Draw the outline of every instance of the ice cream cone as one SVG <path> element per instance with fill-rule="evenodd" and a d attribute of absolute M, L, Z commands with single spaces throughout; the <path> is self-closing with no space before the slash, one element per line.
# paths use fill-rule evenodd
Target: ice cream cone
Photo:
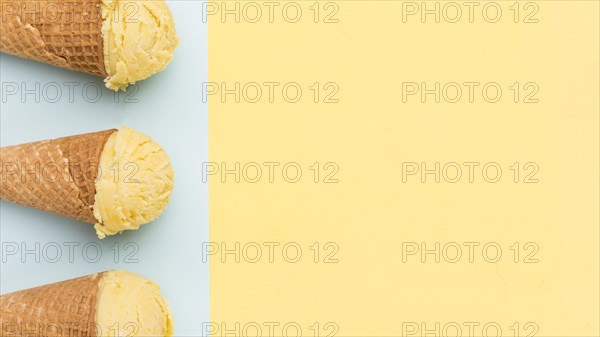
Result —
<path fill-rule="evenodd" d="M 172 319 L 168 304 L 163 298 L 157 285 L 143 277 L 124 271 L 109 271 L 7 294 L 0 296 L 0 315 L 1 337 L 23 336 L 32 337 L 92 337 L 115 336 L 171 336 L 173 332 Z"/>
<path fill-rule="evenodd" d="M 40 336 L 57 337 L 68 336 L 85 337 L 96 336 L 96 324 L 95 320 L 98 289 L 102 274 L 94 274 L 88 276 L 20 291 L 0 296 L 0 319 L 2 336 Z"/>
<path fill-rule="evenodd" d="M 105 68 L 103 47 L 104 43 L 101 30 L 103 21 L 101 13 L 100 0 L 79 0 L 72 2 L 52 0 L 43 1 L 33 0 L 1 0 L 0 13 L 0 50 L 5 53 L 46 63 L 73 70 L 80 71 L 103 77 L 108 76 Z"/>
<path fill-rule="evenodd" d="M 0 157 L 2 177 L 0 192 L 0 199 L 31 207 L 91 223 L 96 223 L 92 208 L 95 192 L 95 181 L 97 176 L 101 153 L 108 137 L 117 130 L 108 130 L 99 132 L 84 134 L 51 140 L 47 140 L 20 145 L 5 147 L 0 148 Z"/>
<path fill-rule="evenodd" d="M 173 182 L 172 169 L 169 159 L 160 146 L 148 137 L 134 130 L 125 127 L 119 131 L 115 129 L 0 148 L 0 199 L 94 224 L 99 237 L 115 234 L 124 230 L 137 229 L 142 225 L 155 219 L 163 211 L 170 197 Z M 134 175 L 124 172 L 129 166 Z"/>
<path fill-rule="evenodd" d="M 139 1 L 133 0 L 0 0 L 0 51 L 9 54 L 73 70 L 104 77 L 108 87 L 114 90 L 124 89 L 130 84 L 163 70 L 170 61 L 178 42 L 171 13 L 164 0 Z"/>

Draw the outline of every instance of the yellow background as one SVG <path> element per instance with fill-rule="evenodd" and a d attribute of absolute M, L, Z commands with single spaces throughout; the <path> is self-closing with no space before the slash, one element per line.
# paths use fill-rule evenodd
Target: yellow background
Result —
<path fill-rule="evenodd" d="M 209 95 L 209 161 L 233 168 L 235 163 L 296 162 L 304 169 L 299 183 L 287 183 L 279 174 L 271 184 L 264 175 L 257 184 L 218 175 L 210 175 L 210 242 L 233 248 L 235 243 L 296 242 L 304 249 L 299 263 L 289 263 L 276 254 L 274 264 L 263 258 L 258 263 L 234 262 L 232 256 L 210 255 L 211 322 L 231 328 L 237 323 L 298 322 L 305 336 L 313 336 L 312 323 L 320 322 L 320 337 L 328 334 L 321 326 L 332 321 L 339 327 L 336 336 L 390 336 L 403 334 L 402 322 L 426 323 L 428 328 L 453 322 L 463 326 L 462 336 L 468 336 L 464 322 L 499 323 L 505 336 L 514 336 L 510 326 L 519 321 L 521 337 L 528 334 L 522 325 L 533 321 L 539 328 L 536 336 L 599 336 L 599 110 L 599 6 L 597 1 L 538 1 L 537 23 L 524 23 L 525 9 L 515 24 L 511 2 L 498 2 L 504 14 L 498 23 L 487 23 L 477 11 L 471 24 L 465 16 L 458 23 L 436 22 L 429 16 L 424 24 L 417 15 L 402 19 L 402 1 L 334 1 L 337 22 L 323 24 L 326 2 L 320 2 L 319 24 L 314 22 L 313 2 L 300 2 L 303 14 L 297 23 L 287 23 L 276 9 L 272 24 L 265 13 L 259 23 L 246 22 L 243 11 L 238 24 L 232 16 L 209 15 L 209 80 L 222 89 L 225 82 L 231 90 L 236 82 L 297 82 L 304 91 L 301 101 L 289 104 L 279 94 L 271 104 L 265 96 L 255 104 L 231 96 Z M 402 242 L 433 243 L 496 242 L 504 251 L 499 263 L 487 263 L 479 253 L 472 264 L 464 257 L 457 263 L 421 261 L 417 255 L 402 261 Z M 502 100 L 490 104 L 477 94 L 472 104 L 465 96 L 457 103 L 422 101 L 415 95 L 402 100 L 402 82 L 459 83 L 468 82 L 497 82 L 503 90 Z M 496 184 L 485 182 L 480 173 L 471 184 L 464 175 L 458 183 L 422 181 L 416 175 L 402 182 L 403 162 L 429 163 L 497 162 L 503 169 L 502 179 Z M 338 164 L 337 183 L 315 183 L 309 167 L 313 162 Z M 312 83 L 337 83 L 339 103 L 313 103 Z M 537 83 L 539 103 L 513 103 L 512 83 Z M 539 183 L 513 183 L 512 163 L 537 163 Z M 315 263 L 309 247 L 315 242 L 336 244 L 338 263 Z M 538 263 L 514 263 L 510 246 L 515 242 L 536 244 Z"/>

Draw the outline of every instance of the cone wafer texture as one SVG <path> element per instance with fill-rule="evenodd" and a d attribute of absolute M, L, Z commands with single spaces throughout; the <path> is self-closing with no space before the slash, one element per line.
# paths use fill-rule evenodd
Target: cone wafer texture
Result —
<path fill-rule="evenodd" d="M 80 337 L 97 337 L 96 326 L 96 308 L 99 285 L 104 273 L 100 273 L 30 289 L 20 291 L 0 296 L 0 321 L 2 337 L 17 336 L 30 336 L 63 337 L 67 336 Z"/>
<path fill-rule="evenodd" d="M 103 77 L 107 76 L 104 59 L 102 28 L 102 17 L 100 5 L 100 0 L 79 0 L 75 1 L 57 0 L 0 0 L 0 51 L 17 56 L 30 59 L 73 70 L 80 71 Z"/>
<path fill-rule="evenodd" d="M 109 130 L 85 134 L 0 148 L 1 175 L 0 190 L 0 199 L 50 212 L 94 224 L 97 222 L 92 209 L 96 192 L 95 187 L 101 153 L 107 140 L 116 130 Z"/>

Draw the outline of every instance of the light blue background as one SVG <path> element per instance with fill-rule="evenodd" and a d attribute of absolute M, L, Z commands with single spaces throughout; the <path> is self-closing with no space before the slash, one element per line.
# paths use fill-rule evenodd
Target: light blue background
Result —
<path fill-rule="evenodd" d="M 149 135 L 165 148 L 171 159 L 175 170 L 175 186 L 170 205 L 160 218 L 138 230 L 98 240 L 91 225 L 5 202 L 0 202 L 0 239 L 3 245 L 0 281 L 0 293 L 5 293 L 111 269 L 123 269 L 138 273 L 158 283 L 172 308 L 175 324 L 175 336 L 201 335 L 201 322 L 209 320 L 209 304 L 208 263 L 203 263 L 200 252 L 202 242 L 208 242 L 208 190 L 201 178 L 201 164 L 208 161 L 207 106 L 201 99 L 202 82 L 207 82 L 208 62 L 207 25 L 201 21 L 202 1 L 168 1 L 174 16 L 180 43 L 173 60 L 165 71 L 137 84 L 115 100 L 113 92 L 105 89 L 102 79 L 6 55 L 0 54 L 0 81 L 2 85 L 0 101 L 0 144 L 4 146 L 119 127 L 126 125 Z M 22 243 L 29 249 L 34 249 L 37 241 L 41 252 L 23 255 Z M 17 245 L 20 251 L 14 256 L 5 253 Z M 102 87 L 100 101 L 93 102 L 99 87 Z M 76 244 L 71 262 L 68 245 Z M 71 96 L 68 82 L 78 83 Z M 94 262 L 98 246 L 102 254 L 98 262 Z M 9 95 L 7 91 L 13 90 L 19 86 L 17 95 Z M 37 92 L 21 96 L 25 88 Z M 61 247 L 61 256 L 57 258 L 57 246 Z M 63 92 L 57 99 L 57 87 Z M 88 90 L 87 96 L 82 92 L 85 85 Z M 82 249 L 87 244 L 87 255 Z M 39 82 L 39 90 L 34 89 Z"/>

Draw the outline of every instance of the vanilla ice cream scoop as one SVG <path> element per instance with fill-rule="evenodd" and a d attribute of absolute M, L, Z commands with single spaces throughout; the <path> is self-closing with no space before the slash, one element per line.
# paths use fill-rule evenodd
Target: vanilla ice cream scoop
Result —
<path fill-rule="evenodd" d="M 125 89 L 128 85 L 147 78 L 152 75 L 165 69 L 179 43 L 172 14 L 165 0 L 101 0 L 102 18 L 102 32 L 104 43 L 104 59 L 106 71 L 108 76 L 105 80 L 107 87 L 114 90 Z"/>
<path fill-rule="evenodd" d="M 134 230 L 158 217 L 166 207 L 171 195 L 173 187 L 173 169 L 168 156 L 159 144 L 155 142 L 148 136 L 127 127 L 123 127 L 111 135 L 107 140 L 100 155 L 97 179 L 95 183 L 95 195 L 93 209 L 93 214 L 97 221 L 95 228 L 100 239 L 126 230 Z"/>
<path fill-rule="evenodd" d="M 98 294 L 96 308 L 96 320 L 99 337 L 125 336 L 132 336 L 147 337 L 151 336 L 168 337 L 173 336 L 173 320 L 168 304 L 161 295 L 159 286 L 150 280 L 126 271 L 108 271 L 103 274 L 98 286 Z"/>

